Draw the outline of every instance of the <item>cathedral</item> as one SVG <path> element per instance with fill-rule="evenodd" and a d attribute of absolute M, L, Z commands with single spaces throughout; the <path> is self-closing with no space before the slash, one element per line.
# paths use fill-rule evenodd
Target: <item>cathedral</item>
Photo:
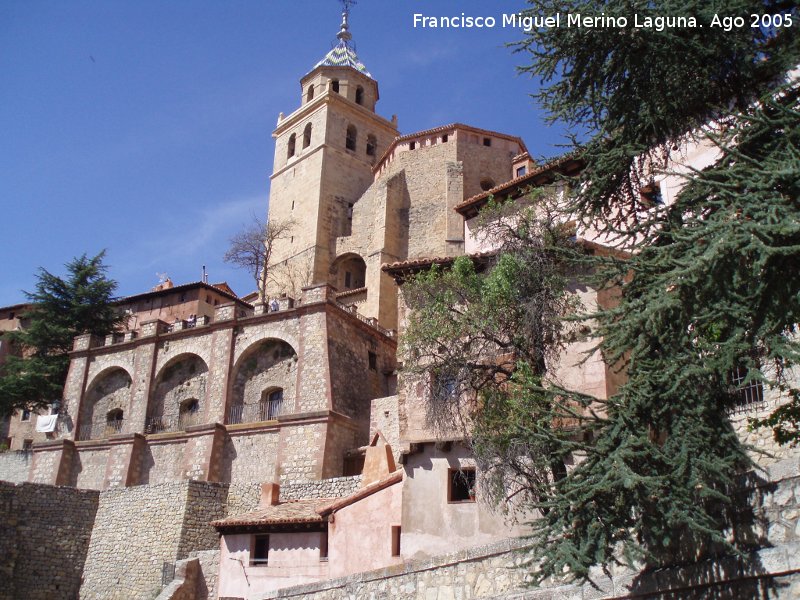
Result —
<path fill-rule="evenodd" d="M 498 543 L 523 535 L 527 529 L 482 502 L 476 462 L 457 434 L 445 439 L 430 428 L 425 413 L 425 390 L 405 384 L 397 352 L 406 310 L 399 290 L 404 276 L 463 255 L 487 251 L 474 233 L 478 211 L 491 197 L 518 198 L 527 188 L 551 185 L 559 174 L 573 174 L 581 165 L 569 158 L 537 166 L 520 137 L 457 122 L 406 135 L 397 130 L 397 119 L 378 114 L 379 85 L 353 49 L 346 10 L 333 48 L 301 78 L 296 108 L 277 122 L 269 208 L 269 223 L 285 225 L 285 233 L 273 241 L 264 303 L 254 296 L 239 298 L 224 284 L 166 282 L 151 291 L 119 301 L 128 323 L 123 331 L 101 338 L 87 335 L 76 337 L 62 401 L 50 415 L 17 415 L 5 426 L 9 447 L 26 455 L 24 467 L 0 456 L 0 479 L 80 490 L 97 498 L 79 580 L 72 583 L 81 598 L 144 598 L 162 583 L 161 598 L 265 598 L 277 590 L 387 568 Z M 607 399 L 623 378 L 591 351 L 591 341 L 577 341 L 564 351 L 558 378 L 576 390 Z M 179 518 L 180 543 L 165 549 L 138 531 L 163 528 L 154 510 L 166 489 L 188 489 L 172 509 Z M 125 543 L 147 568 L 99 571 L 113 544 Z M 161 565 L 199 559 L 202 572 L 177 583 L 162 577 Z M 121 535 L 103 519 L 129 519 L 127 494 L 139 494 L 139 516 Z M 614 302 L 610 294 L 583 286 L 578 292 L 585 307 Z M 578 232 L 578 239 L 594 252 L 609 252 L 600 242 Z M 186 595 L 163 595 L 182 586 Z M 776 462 L 789 458 L 778 448 Z"/>

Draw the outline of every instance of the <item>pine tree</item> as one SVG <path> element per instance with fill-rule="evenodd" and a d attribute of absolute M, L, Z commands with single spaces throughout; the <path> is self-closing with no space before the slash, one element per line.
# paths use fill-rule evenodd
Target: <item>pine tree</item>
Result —
<path fill-rule="evenodd" d="M 64 278 L 55 275 L 42 268 L 38 271 L 35 292 L 25 293 L 32 307 L 20 317 L 27 323 L 24 329 L 12 333 L 10 337 L 20 355 L 8 357 L 0 377 L 0 413 L 6 415 L 23 408 L 33 409 L 45 406 L 61 398 L 69 364 L 68 352 L 72 349 L 73 338 L 80 334 L 88 333 L 102 336 L 112 332 L 121 322 L 121 317 L 114 308 L 114 293 L 118 284 L 104 275 L 107 269 L 103 263 L 104 251 L 90 259 L 84 255 L 65 264 L 68 276 Z"/>
<path fill-rule="evenodd" d="M 694 561 L 704 556 L 746 548 L 754 542 L 733 499 L 742 477 L 754 465 L 727 418 L 738 397 L 730 372 L 745 369 L 745 383 L 757 381 L 792 400 L 763 423 L 774 426 L 779 442 L 800 442 L 800 394 L 788 373 L 798 362 L 797 325 L 800 315 L 800 85 L 789 73 L 800 61 L 797 8 L 795 2 L 738 0 L 723 3 L 622 0 L 531 0 L 530 15 L 576 14 L 607 17 L 694 16 L 703 28 L 545 28 L 533 31 L 516 49 L 533 57 L 525 70 L 543 81 L 537 98 L 554 120 L 571 125 L 578 140 L 574 152 L 586 167 L 571 183 L 570 214 L 600 229 L 633 254 L 627 261 L 573 255 L 599 287 L 613 285 L 622 290 L 618 306 L 590 315 L 606 363 L 624 366 L 628 381 L 606 402 L 559 389 L 535 360 L 515 361 L 501 380 L 477 389 L 469 417 L 473 447 L 487 469 L 496 471 L 495 496 L 523 494 L 527 509 L 537 509 L 530 566 L 537 581 L 548 577 L 589 578 L 592 567 L 619 563 L 656 566 Z M 458 290 L 487 286 L 495 274 L 480 282 L 457 262 L 452 274 L 426 274 L 409 287 L 411 337 L 406 346 L 412 368 L 435 370 L 469 330 L 472 322 L 455 322 L 444 306 L 454 300 L 477 308 L 475 322 L 489 328 L 483 335 L 503 344 L 516 339 L 518 321 L 492 318 L 499 311 Z M 668 168 L 686 143 L 698 139 L 716 145 L 718 158 L 710 167 L 686 174 L 684 187 L 669 205 L 649 206 L 640 191 Z M 526 278 L 539 276 L 517 253 L 497 288 L 501 316 L 514 315 L 511 301 L 526 303 Z M 747 17 L 751 14 L 781 15 L 776 27 L 711 28 L 713 14 Z M 475 360 L 460 363 L 466 373 L 487 368 Z M 563 457 L 576 458 L 573 468 L 564 469 Z M 537 341 L 558 344 L 560 338 L 544 336 Z"/>
<path fill-rule="evenodd" d="M 729 374 L 736 368 L 747 368 L 747 382 L 755 380 L 798 397 L 785 375 L 798 359 L 798 346 L 794 336 L 800 308 L 800 283 L 795 276 L 800 262 L 800 89 L 786 73 L 800 62 L 795 3 L 735 1 L 719 5 L 698 2 L 532 1 L 533 13 L 560 11 L 593 15 L 694 15 L 704 28 L 626 29 L 613 28 L 534 31 L 518 48 L 534 55 L 527 71 L 545 80 L 539 99 L 553 117 L 573 125 L 588 141 L 575 150 L 587 165 L 575 185 L 572 211 L 617 236 L 619 244 L 639 248 L 631 260 L 599 263 L 600 285 L 617 284 L 623 289 L 619 307 L 593 316 L 600 321 L 601 348 L 608 363 L 624 362 L 629 381 L 607 404 L 605 422 L 592 429 L 593 443 L 585 449 L 585 459 L 565 477 L 552 483 L 544 517 L 534 523 L 536 576 L 564 575 L 585 578 L 593 565 L 641 561 L 654 565 L 694 560 L 710 552 L 742 545 L 731 498 L 738 476 L 752 464 L 726 417 L 736 397 Z M 668 165 L 681 145 L 694 136 L 717 144 L 719 159 L 707 169 L 687 175 L 685 187 L 669 206 L 650 209 L 642 204 L 640 190 Z M 714 11 L 731 15 L 778 14 L 795 20 L 794 27 L 715 29 L 709 27 Z M 797 429 L 779 414 L 774 421 L 783 440 L 798 439 Z"/>

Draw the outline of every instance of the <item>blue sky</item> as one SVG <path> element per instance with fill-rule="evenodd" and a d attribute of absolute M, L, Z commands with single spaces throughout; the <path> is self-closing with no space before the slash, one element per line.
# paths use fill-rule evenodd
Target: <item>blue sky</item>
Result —
<path fill-rule="evenodd" d="M 330 49 L 339 26 L 341 9 L 336 0 L 124 1 L 68 1 L 6 0 L 0 4 L 0 194 L 4 214 L 0 222 L 0 307 L 24 301 L 22 290 L 32 290 L 38 266 L 59 274 L 71 257 L 106 249 L 110 276 L 119 282 L 119 295 L 142 293 L 157 283 L 157 273 L 167 273 L 176 284 L 200 280 L 202 264 L 207 266 L 212 281 L 227 280 L 240 295 L 254 288 L 248 275 L 222 262 L 229 238 L 249 220 L 250 213 L 266 213 L 273 152 L 272 134 L 279 112 L 290 113 L 300 104 L 299 79 Z M 379 113 L 388 118 L 397 113 L 402 134 L 457 121 L 522 137 L 535 156 L 559 154 L 563 131 L 546 125 L 530 98 L 535 82 L 514 70 L 529 59 L 503 46 L 522 37 L 522 31 L 499 27 L 500 14 L 521 10 L 525 2 L 465 0 L 362 0 L 352 9 L 351 28 L 359 56 L 380 84 Z M 493 15 L 499 19 L 495 29 L 414 29 L 413 13 L 431 15 Z"/>

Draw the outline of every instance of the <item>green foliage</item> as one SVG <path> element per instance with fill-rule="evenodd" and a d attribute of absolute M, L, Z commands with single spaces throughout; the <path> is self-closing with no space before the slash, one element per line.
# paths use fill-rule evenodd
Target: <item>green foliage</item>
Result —
<path fill-rule="evenodd" d="M 605 418 L 592 429 L 593 443 L 580 451 L 580 461 L 564 478 L 553 482 L 542 518 L 534 523 L 536 546 L 532 559 L 537 578 L 560 576 L 587 578 L 591 566 L 644 560 L 649 564 L 689 561 L 715 551 L 742 546 L 729 499 L 737 476 L 751 464 L 726 416 L 736 397 L 730 381 L 731 370 L 745 366 L 748 378 L 788 393 L 795 400 L 762 423 L 774 425 L 779 441 L 798 440 L 798 395 L 786 373 L 797 361 L 796 325 L 800 300 L 800 284 L 795 276 L 800 258 L 800 157 L 798 85 L 785 79 L 785 73 L 800 62 L 797 29 L 734 28 L 731 32 L 708 27 L 712 13 L 736 15 L 790 13 L 798 20 L 796 3 L 740 0 L 720 4 L 697 2 L 568 1 L 532 0 L 532 13 L 568 12 L 589 15 L 694 15 L 704 28 L 626 29 L 555 29 L 535 31 L 517 48 L 534 56 L 526 70 L 545 81 L 538 98 L 554 119 L 568 122 L 589 140 L 576 150 L 587 166 L 575 183 L 571 211 L 616 237 L 620 245 L 638 250 L 628 261 L 596 260 L 598 285 L 618 285 L 622 292 L 618 307 L 594 315 L 606 363 L 625 365 L 629 381 L 607 403 Z M 668 206 L 644 207 L 638 190 L 681 158 L 682 146 L 703 139 L 718 147 L 718 160 L 704 170 L 686 173 L 684 186 Z"/>
<path fill-rule="evenodd" d="M 572 183 L 574 193 L 565 212 L 612 236 L 622 249 L 635 250 L 629 259 L 573 257 L 547 237 L 560 219 L 544 219 L 550 226 L 527 229 L 524 206 L 493 206 L 483 222 L 501 250 L 489 271 L 479 272 L 464 261 L 419 277 L 404 292 L 413 312 L 405 348 L 411 369 L 445 376 L 447 394 L 432 394 L 433 413 L 459 417 L 489 478 L 493 497 L 513 498 L 511 506 L 540 512 L 534 521 L 531 565 L 536 581 L 550 577 L 588 579 L 591 567 L 618 564 L 666 565 L 745 548 L 755 540 L 731 499 L 743 474 L 754 466 L 727 418 L 738 397 L 730 372 L 745 367 L 747 378 L 782 393 L 790 402 L 753 426 L 772 425 L 780 442 L 800 442 L 800 394 L 788 373 L 798 362 L 797 326 L 800 308 L 800 130 L 800 84 L 784 75 L 800 61 L 797 28 L 709 28 L 713 13 L 734 15 L 790 13 L 798 23 L 795 2 L 740 0 L 724 3 L 621 0 L 531 0 L 531 14 L 580 13 L 585 16 L 694 15 L 704 28 L 554 28 L 535 31 L 516 48 L 533 59 L 525 70 L 544 81 L 538 99 L 554 119 L 570 124 L 585 141 L 574 150 L 586 167 Z M 560 388 L 553 379 L 552 362 L 569 334 L 562 318 L 571 312 L 563 274 L 588 263 L 595 289 L 614 286 L 621 292 L 617 305 L 587 316 L 606 363 L 625 370 L 628 380 L 607 400 L 589 398 Z M 706 169 L 684 172 L 685 183 L 666 206 L 643 204 L 640 189 L 684 158 L 683 149 L 696 142 L 716 148 L 716 157 Z M 461 384 L 453 395 L 453 377 Z"/>
<path fill-rule="evenodd" d="M 40 269 L 35 291 L 26 294 L 33 307 L 20 317 L 25 323 L 24 328 L 9 335 L 20 356 L 10 356 L 4 366 L 0 382 L 0 413 L 7 415 L 18 409 L 42 407 L 61 397 L 69 363 L 68 352 L 72 349 L 73 339 L 76 335 L 87 333 L 104 336 L 113 331 L 122 321 L 113 305 L 116 282 L 105 277 L 106 268 L 103 263 L 104 251 L 96 256 L 91 258 L 84 255 L 65 264 L 68 275 L 65 279 L 55 275 L 44 269 Z"/>

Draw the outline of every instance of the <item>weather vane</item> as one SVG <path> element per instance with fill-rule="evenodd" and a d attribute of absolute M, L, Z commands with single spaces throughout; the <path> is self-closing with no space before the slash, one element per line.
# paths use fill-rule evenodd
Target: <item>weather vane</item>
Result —
<path fill-rule="evenodd" d="M 349 16 L 351 9 L 351 7 L 357 4 L 356 0 L 339 0 L 342 5 L 343 9 L 343 13 Z"/>

